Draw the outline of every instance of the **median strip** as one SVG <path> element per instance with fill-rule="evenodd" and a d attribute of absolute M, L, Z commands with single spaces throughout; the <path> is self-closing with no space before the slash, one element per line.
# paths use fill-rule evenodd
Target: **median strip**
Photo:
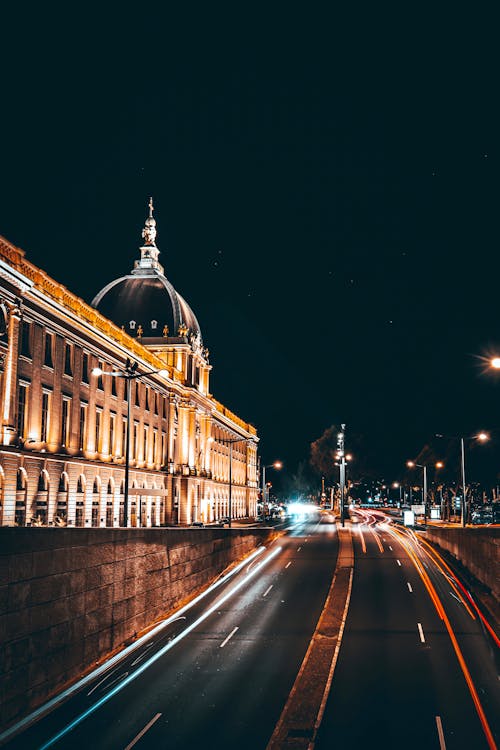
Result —
<path fill-rule="evenodd" d="M 299 748 L 312 748 L 323 716 L 332 681 L 348 610 L 353 576 L 354 558 L 351 532 L 349 528 L 339 528 L 339 550 L 335 572 L 324 607 L 293 687 L 266 750 L 289 750 Z"/>

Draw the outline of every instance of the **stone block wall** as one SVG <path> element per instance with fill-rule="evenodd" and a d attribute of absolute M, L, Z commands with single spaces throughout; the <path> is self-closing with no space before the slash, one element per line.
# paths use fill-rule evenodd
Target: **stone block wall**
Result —
<path fill-rule="evenodd" d="M 426 532 L 426 539 L 438 545 L 449 552 L 467 568 L 477 580 L 489 588 L 494 598 L 500 602 L 500 528 L 446 528 L 429 527 Z"/>
<path fill-rule="evenodd" d="M 39 705 L 64 685 L 74 680 L 96 663 L 176 608 L 216 578 L 230 564 L 243 558 L 256 547 L 270 540 L 273 535 L 272 529 L 110 529 L 26 528 L 2 527 L 0 531 L 0 729 L 4 729 Z"/>

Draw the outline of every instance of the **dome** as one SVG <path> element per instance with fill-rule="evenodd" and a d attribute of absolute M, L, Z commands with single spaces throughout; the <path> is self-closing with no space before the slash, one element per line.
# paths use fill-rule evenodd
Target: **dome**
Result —
<path fill-rule="evenodd" d="M 102 314 L 134 337 L 140 337 L 143 344 L 152 344 L 178 337 L 194 337 L 200 346 L 202 342 L 201 330 L 195 315 L 190 307 L 165 276 L 163 267 L 158 260 L 159 251 L 156 245 L 156 222 L 152 215 L 153 209 L 152 198 L 148 204 L 150 212 L 142 232 L 145 243 L 140 249 L 141 259 L 137 260 L 131 273 L 108 283 L 94 298 L 91 304 Z"/>

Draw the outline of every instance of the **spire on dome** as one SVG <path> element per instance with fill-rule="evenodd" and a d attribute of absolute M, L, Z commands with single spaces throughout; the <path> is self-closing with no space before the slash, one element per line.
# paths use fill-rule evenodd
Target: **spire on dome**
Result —
<path fill-rule="evenodd" d="M 141 246 L 141 260 L 134 262 L 134 269 L 131 273 L 138 273 L 149 272 L 154 269 L 163 275 L 164 269 L 158 260 L 159 252 L 155 242 L 157 233 L 156 226 L 156 222 L 153 216 L 154 205 L 152 197 L 150 197 L 148 205 L 149 209 L 149 215 L 145 222 L 145 225 L 142 231 L 142 236 L 145 241 L 143 246 Z"/>
<path fill-rule="evenodd" d="M 153 209 L 154 211 L 153 200 L 150 196 L 148 207 L 149 205 L 149 217 L 146 219 L 145 226 L 142 231 L 142 236 L 145 240 L 145 246 L 151 246 L 156 247 L 155 241 L 157 232 L 156 229 L 156 222 L 153 216 Z"/>

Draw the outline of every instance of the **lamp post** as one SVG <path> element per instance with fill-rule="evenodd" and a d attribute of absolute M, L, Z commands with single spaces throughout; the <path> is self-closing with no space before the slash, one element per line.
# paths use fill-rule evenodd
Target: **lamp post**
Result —
<path fill-rule="evenodd" d="M 138 368 L 138 362 L 133 362 L 127 357 L 124 370 L 120 370 L 104 371 L 97 367 L 92 370 L 92 375 L 97 376 L 106 375 L 121 378 L 126 381 L 126 400 L 127 404 L 126 421 L 125 471 L 124 484 L 124 526 L 128 528 L 129 518 L 129 475 L 130 453 L 130 434 L 131 412 L 131 385 L 132 381 L 144 375 L 160 374 L 167 378 L 169 374 L 165 369 L 149 370 L 145 372 L 137 372 Z"/>
<path fill-rule="evenodd" d="M 346 464 L 345 447 L 345 424 L 341 424 L 341 430 L 337 436 L 337 451 L 336 458 L 340 461 L 339 465 L 340 501 L 340 508 L 341 524 L 343 528 L 345 524 L 345 510 L 344 506 L 345 502 L 345 482 L 346 478 L 345 469 Z"/>
<path fill-rule="evenodd" d="M 461 481 L 462 485 L 461 514 L 461 522 L 462 528 L 466 526 L 467 515 L 466 494 L 465 463 L 465 440 L 477 440 L 481 442 L 485 442 L 489 439 L 489 435 L 485 432 L 481 432 L 476 435 L 470 437 L 456 436 L 452 436 L 440 434 L 436 434 L 436 437 L 460 440 L 461 450 Z"/>
<path fill-rule="evenodd" d="M 424 526 L 427 522 L 427 465 L 423 465 L 416 463 L 412 461 L 408 461 L 407 466 L 411 468 L 417 467 L 423 469 L 423 494 L 424 516 Z M 435 465 L 436 468 L 443 468 L 444 464 L 441 462 L 437 462 Z"/>
<path fill-rule="evenodd" d="M 267 495 L 266 476 L 266 468 L 273 468 L 279 470 L 281 469 L 283 465 L 281 461 L 277 460 L 271 464 L 262 466 L 262 515 L 265 519 L 265 512 Z"/>

